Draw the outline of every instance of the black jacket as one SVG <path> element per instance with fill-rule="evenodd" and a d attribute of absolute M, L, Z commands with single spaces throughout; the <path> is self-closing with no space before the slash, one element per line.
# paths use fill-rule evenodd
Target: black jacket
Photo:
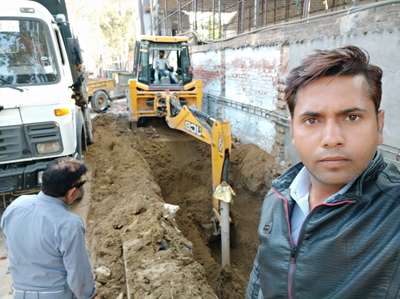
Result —
<path fill-rule="evenodd" d="M 258 233 L 259 233 L 260 243 L 248 286 L 246 299 L 266 298 L 271 299 L 285 298 L 308 299 L 357 299 L 400 298 L 400 172 L 394 165 L 385 163 L 380 154 L 377 154 L 366 169 L 345 194 L 337 196 L 333 201 L 318 206 L 311 211 L 303 224 L 297 246 L 292 242 L 289 215 L 295 202 L 290 198 L 288 188 L 303 165 L 296 165 L 275 181 L 271 190 L 264 199 Z"/>

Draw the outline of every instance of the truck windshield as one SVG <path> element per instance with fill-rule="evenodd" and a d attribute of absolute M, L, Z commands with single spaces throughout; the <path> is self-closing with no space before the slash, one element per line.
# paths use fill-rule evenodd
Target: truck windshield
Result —
<path fill-rule="evenodd" d="M 15 19 L 0 19 L 0 87 L 4 87 L 8 85 L 29 85 L 48 84 L 57 81 L 59 77 L 58 69 L 49 31 L 45 23 L 37 20 Z"/>

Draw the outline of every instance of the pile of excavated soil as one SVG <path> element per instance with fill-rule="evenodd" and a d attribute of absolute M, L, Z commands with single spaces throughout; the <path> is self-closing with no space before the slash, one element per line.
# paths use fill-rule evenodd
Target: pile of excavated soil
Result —
<path fill-rule="evenodd" d="M 160 189 L 153 176 L 147 162 L 135 148 L 136 140 L 130 137 L 132 133 L 127 128 L 119 127 L 114 119 L 105 117 L 95 121 L 95 144 L 90 149 L 87 155 L 87 161 L 92 172 L 91 193 L 91 203 L 88 215 L 88 227 L 89 245 L 95 268 L 106 267 L 109 271 L 97 278 L 99 294 L 105 298 L 116 298 L 120 293 L 131 294 L 131 298 L 192 298 L 199 296 L 206 298 L 215 298 L 214 292 L 207 283 L 204 270 L 192 257 L 192 245 L 180 232 L 173 218 L 169 216 L 165 208 Z M 126 289 L 126 281 L 131 289 Z M 126 273 L 124 270 L 126 262 Z"/>
<path fill-rule="evenodd" d="M 103 266 L 111 271 L 98 275 L 98 292 L 106 298 L 116 298 L 120 293 L 131 294 L 131 298 L 216 298 L 244 298 L 246 285 L 258 244 L 257 229 L 261 203 L 270 182 L 278 173 L 273 157 L 251 145 L 235 144 L 232 151 L 230 177 L 230 183 L 237 193 L 231 210 L 235 229 L 235 241 L 231 251 L 232 268 L 224 271 L 220 266 L 219 241 L 211 242 L 209 238 L 211 214 L 211 167 L 209 145 L 204 144 L 183 133 L 169 129 L 162 121 L 152 121 L 146 127 L 130 130 L 126 118 L 106 114 L 95 119 L 95 144 L 91 146 L 87 155 L 87 161 L 92 172 L 91 193 L 91 203 L 88 220 L 88 237 L 95 268 Z M 173 218 L 165 208 L 166 203 L 180 206 Z M 126 281 L 131 289 L 126 290 Z"/>

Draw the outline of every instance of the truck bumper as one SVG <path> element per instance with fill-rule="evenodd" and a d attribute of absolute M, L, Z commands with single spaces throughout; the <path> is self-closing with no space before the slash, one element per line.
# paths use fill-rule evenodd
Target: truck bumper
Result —
<path fill-rule="evenodd" d="M 41 187 L 41 172 L 46 169 L 47 165 L 51 160 L 49 161 L 43 161 L 32 164 L 21 166 L 15 168 L 3 170 L 0 173 L 0 195 L 7 194 L 17 194 L 25 192 L 23 191 L 38 189 Z"/>

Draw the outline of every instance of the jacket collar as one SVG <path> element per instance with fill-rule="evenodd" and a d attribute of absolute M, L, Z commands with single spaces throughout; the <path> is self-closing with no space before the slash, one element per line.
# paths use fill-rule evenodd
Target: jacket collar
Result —
<path fill-rule="evenodd" d="M 379 152 L 377 152 L 367 167 L 356 180 L 352 186 L 345 194 L 351 195 L 356 198 L 361 196 L 363 193 L 363 188 L 367 183 L 376 180 L 377 175 L 387 166 L 382 156 Z M 287 191 L 290 185 L 294 179 L 303 167 L 304 166 L 301 161 L 290 168 L 283 174 L 272 182 L 272 187 L 278 191 L 283 193 L 283 192 Z"/>

